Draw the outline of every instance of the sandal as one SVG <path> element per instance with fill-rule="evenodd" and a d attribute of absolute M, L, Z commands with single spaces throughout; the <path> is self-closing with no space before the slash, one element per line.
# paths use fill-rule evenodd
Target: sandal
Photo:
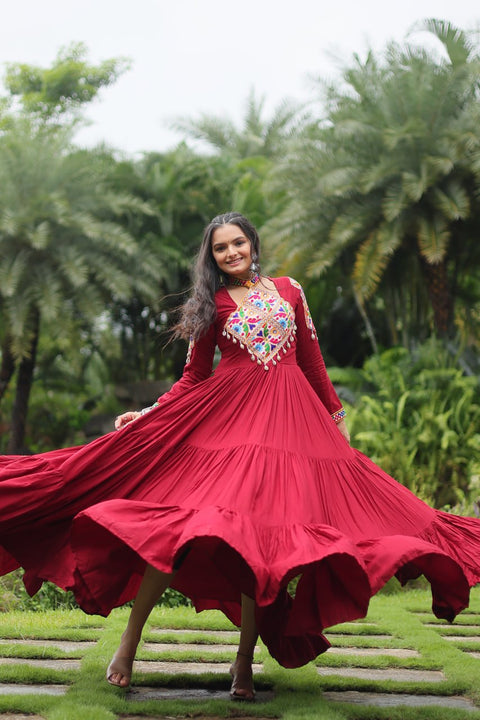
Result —
<path fill-rule="evenodd" d="M 230 696 L 231 700 L 243 702 L 255 702 L 255 690 L 254 692 L 251 664 L 253 657 L 244 653 L 237 652 L 237 656 L 247 657 L 250 662 L 250 666 L 249 671 L 237 672 L 234 666 L 235 662 L 230 668 L 230 674 L 232 677 L 232 683 L 230 691 Z"/>
<path fill-rule="evenodd" d="M 125 688 L 130 685 L 131 680 L 134 657 L 121 657 L 114 655 L 107 669 L 106 676 L 108 683 L 117 687 Z"/>

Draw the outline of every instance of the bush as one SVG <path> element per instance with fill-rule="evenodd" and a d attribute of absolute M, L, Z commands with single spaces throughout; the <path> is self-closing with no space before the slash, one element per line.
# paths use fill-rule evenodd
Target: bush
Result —
<path fill-rule="evenodd" d="M 61 609 L 72 609 L 78 607 L 72 592 L 66 592 L 49 582 L 45 582 L 37 594 L 31 598 L 26 591 L 22 579 L 24 571 L 19 569 L 0 578 L 0 613 L 16 610 L 27 611 L 43 611 Z M 191 606 L 191 601 L 173 588 L 167 588 L 157 605 L 166 607 Z"/>
<path fill-rule="evenodd" d="M 52 583 L 46 582 L 35 596 L 30 597 L 26 591 L 22 580 L 23 574 L 23 570 L 17 570 L 0 578 L 0 612 L 7 612 L 12 610 L 31 611 L 38 611 L 55 610 L 60 608 L 65 609 L 72 609 L 78 607 L 76 602 L 72 593 L 63 591 Z"/>
<path fill-rule="evenodd" d="M 368 359 L 355 381 L 361 380 L 363 390 L 357 391 L 354 403 L 349 413 L 349 424 L 353 444 L 370 457 L 387 472 L 436 507 L 448 509 L 461 507 L 461 511 L 475 511 L 475 502 L 480 492 L 480 384 L 478 378 L 465 376 L 456 361 L 439 342 L 431 340 L 412 353 L 403 348 L 395 348 Z"/>

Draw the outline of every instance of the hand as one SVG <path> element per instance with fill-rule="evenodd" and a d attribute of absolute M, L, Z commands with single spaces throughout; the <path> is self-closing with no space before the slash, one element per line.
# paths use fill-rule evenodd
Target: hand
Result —
<path fill-rule="evenodd" d="M 138 411 L 130 411 L 118 416 L 115 420 L 115 430 L 119 430 L 138 418 L 142 414 Z"/>
<path fill-rule="evenodd" d="M 338 429 L 346 440 L 349 445 L 350 443 L 350 436 L 345 420 L 341 420 L 338 424 L 337 422 L 337 427 Z"/>

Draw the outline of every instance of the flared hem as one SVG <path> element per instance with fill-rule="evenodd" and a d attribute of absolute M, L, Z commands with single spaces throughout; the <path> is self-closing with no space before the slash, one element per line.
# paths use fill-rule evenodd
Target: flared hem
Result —
<path fill-rule="evenodd" d="M 450 621 L 469 604 L 469 583 L 460 562 L 439 546 L 445 519 L 436 520 L 423 534 L 437 539 L 436 545 L 420 537 L 400 535 L 380 537 L 355 543 L 336 529 L 323 525 L 253 526 L 250 518 L 218 507 L 196 510 L 116 500 L 100 504 L 77 516 L 73 524 L 72 545 L 76 563 L 74 592 L 80 605 L 86 612 L 107 615 L 112 608 L 125 603 L 136 595 L 146 564 L 152 565 L 162 572 L 175 573 L 172 586 L 191 599 L 197 611 L 219 608 L 235 625 L 240 625 L 241 593 L 256 599 L 259 632 L 271 655 L 286 667 L 299 667 L 330 647 L 322 631 L 330 626 L 365 617 L 370 599 L 393 575 L 403 582 L 423 574 L 431 584 L 434 615 Z M 293 597 L 288 593 L 288 584 L 295 578 L 299 578 Z M 105 585 L 105 567 L 109 568 L 112 583 Z M 444 537 L 441 544 L 449 546 L 449 539 Z M 143 528 L 142 537 L 138 536 L 138 527 Z"/>

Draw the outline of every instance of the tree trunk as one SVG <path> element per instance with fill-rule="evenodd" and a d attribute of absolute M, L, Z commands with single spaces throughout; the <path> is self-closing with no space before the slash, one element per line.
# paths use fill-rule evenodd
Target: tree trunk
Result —
<path fill-rule="evenodd" d="M 25 429 L 30 393 L 32 385 L 35 366 L 39 335 L 40 316 L 36 308 L 32 314 L 32 320 L 31 329 L 32 335 L 29 355 L 21 360 L 18 368 L 15 399 L 12 411 L 11 424 L 11 432 L 8 447 L 8 454 L 25 454 L 26 450 L 24 446 Z"/>
<path fill-rule="evenodd" d="M 438 264 L 430 264 L 425 261 L 422 264 L 424 274 L 426 279 L 428 292 L 434 315 L 434 324 L 436 332 L 440 337 L 447 337 L 453 334 L 453 299 L 450 291 L 447 270 L 447 264 L 445 259 Z"/>
<path fill-rule="evenodd" d="M 15 360 L 10 350 L 9 339 L 7 335 L 3 344 L 1 351 L 2 360 L 0 368 L 0 402 L 6 391 L 15 370 Z"/>
<path fill-rule="evenodd" d="M 374 354 L 378 354 L 378 345 L 376 341 L 374 330 L 367 313 L 364 304 L 362 300 L 357 292 L 353 286 L 353 293 L 356 305 L 359 312 L 364 322 L 366 331 L 371 344 L 372 348 Z"/>

